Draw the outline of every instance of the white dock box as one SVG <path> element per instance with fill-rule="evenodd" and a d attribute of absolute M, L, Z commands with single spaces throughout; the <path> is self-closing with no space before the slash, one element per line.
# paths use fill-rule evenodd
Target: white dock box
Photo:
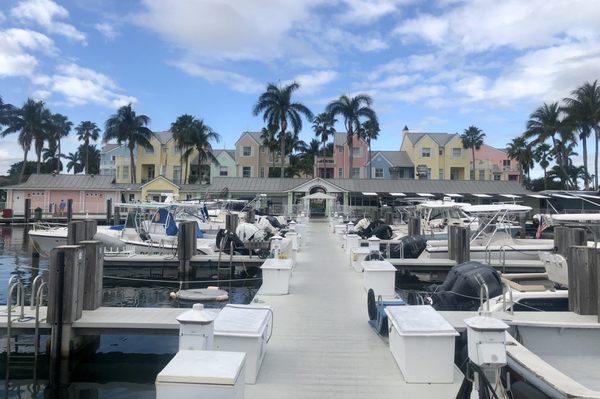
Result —
<path fill-rule="evenodd" d="M 389 339 L 390 349 L 407 383 L 452 383 L 454 379 L 454 358 L 455 336 L 460 334 L 436 311 L 429 305 L 422 306 L 398 306 L 388 307 L 384 310 L 388 316 L 389 324 Z"/>
<path fill-rule="evenodd" d="M 350 262 L 353 269 L 357 272 L 362 272 L 363 268 L 362 263 L 367 255 L 370 253 L 370 249 L 367 247 L 356 247 L 351 249 L 350 254 Z"/>
<path fill-rule="evenodd" d="M 269 295 L 284 295 L 289 293 L 289 284 L 293 263 L 292 259 L 277 259 L 272 258 L 266 259 L 261 268 L 263 281 L 258 294 Z"/>
<path fill-rule="evenodd" d="M 156 399 L 196 399 L 200 398 L 223 399 L 244 399 L 244 386 L 245 353 L 237 352 L 228 352 L 184 350 L 178 352 L 175 356 L 156 377 Z"/>
<path fill-rule="evenodd" d="M 222 351 L 245 352 L 246 357 L 245 383 L 255 384 L 267 348 L 266 345 L 272 331 L 272 308 L 268 305 L 251 304 L 253 305 L 227 305 L 220 312 L 215 321 L 214 344 L 214 349 Z"/>
<path fill-rule="evenodd" d="M 389 261 L 362 261 L 363 275 L 363 284 L 366 291 L 373 289 L 376 297 L 380 295 L 387 296 L 393 296 L 395 293 L 395 277 L 396 269 Z"/>

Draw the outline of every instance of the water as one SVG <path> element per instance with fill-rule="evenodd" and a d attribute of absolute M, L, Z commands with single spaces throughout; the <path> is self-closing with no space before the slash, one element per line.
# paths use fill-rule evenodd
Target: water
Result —
<path fill-rule="evenodd" d="M 8 389 L 4 379 L 0 387 L 0 397 L 17 398 L 126 398 L 155 398 L 154 382 L 156 375 L 171 359 L 178 349 L 178 338 L 160 336 L 103 336 L 89 348 L 62 366 L 68 372 L 63 374 L 62 383 L 49 387 L 49 360 L 45 349 L 46 337 L 42 341 L 43 354 L 39 358 L 36 373 L 37 381 L 33 380 L 33 367 L 13 375 Z M 103 306 L 145 307 L 191 307 L 191 303 L 183 303 L 170 299 L 169 294 L 179 288 L 178 282 L 155 279 L 145 281 L 134 275 L 126 277 L 127 269 L 122 269 L 118 274 L 126 279 L 104 278 Z M 23 226 L 1 227 L 0 252 L 0 304 L 6 304 L 8 279 L 17 274 L 28 290 L 37 274 L 47 278 L 48 258 L 33 259 L 31 243 Z M 230 299 L 228 303 L 249 303 L 254 296 L 260 283 L 255 281 L 237 283 L 231 287 L 223 287 L 229 291 Z M 4 337 L 0 343 L 0 375 L 4 377 L 6 372 L 6 341 Z M 208 307 L 221 307 L 225 304 L 209 303 Z M 189 288 L 206 287 L 202 285 Z"/>

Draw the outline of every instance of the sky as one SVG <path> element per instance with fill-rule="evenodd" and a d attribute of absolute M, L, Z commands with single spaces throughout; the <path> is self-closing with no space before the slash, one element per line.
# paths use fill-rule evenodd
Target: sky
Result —
<path fill-rule="evenodd" d="M 153 131 L 165 131 L 180 114 L 188 113 L 200 118 L 223 137 L 214 148 L 233 148 L 242 131 L 259 131 L 264 125 L 262 118 L 253 116 L 251 109 L 268 83 L 286 84 L 294 80 L 301 85 L 296 97 L 316 114 L 341 95 L 370 94 L 380 121 L 381 134 L 373 149 L 399 150 L 402 130 L 407 125 L 411 131 L 461 133 L 472 124 L 486 132 L 486 143 L 500 148 L 525 130 L 526 118 L 544 102 L 560 101 L 582 83 L 600 78 L 600 7 L 597 0 L 219 0 L 0 0 L 0 95 L 4 101 L 20 107 L 28 98 L 43 100 L 52 112 L 66 114 L 75 126 L 86 119 L 95 122 L 103 130 L 105 121 L 121 106 L 131 103 L 137 113 L 150 116 Z M 0 140 L 0 174 L 24 156 L 13 135 Z M 63 152 L 74 152 L 78 142 L 74 134 L 63 142 Z M 305 121 L 301 136 L 306 142 L 312 138 L 311 123 Z"/>

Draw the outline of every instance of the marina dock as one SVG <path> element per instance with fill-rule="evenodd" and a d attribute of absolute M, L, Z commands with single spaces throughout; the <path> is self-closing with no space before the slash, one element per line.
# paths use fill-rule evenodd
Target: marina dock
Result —
<path fill-rule="evenodd" d="M 362 286 L 362 275 L 354 272 L 348 263 L 347 256 L 339 247 L 327 224 L 316 221 L 309 224 L 304 247 L 298 254 L 297 261 L 290 283 L 290 295 L 280 296 L 257 295 L 257 299 L 273 306 L 274 316 L 274 328 L 256 385 L 247 385 L 245 397 L 249 399 L 302 398 L 359 398 L 363 399 L 393 397 L 416 398 L 455 398 L 463 376 L 457 371 L 454 384 L 407 384 L 394 360 L 387 343 L 374 332 L 368 324 L 366 293 Z"/>

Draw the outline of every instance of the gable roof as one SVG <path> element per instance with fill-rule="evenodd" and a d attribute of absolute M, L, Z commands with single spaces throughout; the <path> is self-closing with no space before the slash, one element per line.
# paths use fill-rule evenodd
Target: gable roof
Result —
<path fill-rule="evenodd" d="M 116 143 L 108 143 L 104 145 L 103 145 L 101 149 L 101 153 L 106 153 L 111 151 L 122 146 Z"/>
<path fill-rule="evenodd" d="M 345 132 L 336 132 L 333 137 L 333 139 L 334 145 L 345 146 L 347 143 L 347 133 Z M 359 137 L 359 140 L 366 145 L 366 143 L 363 139 Z M 357 137 L 355 134 L 355 138 Z"/>
<path fill-rule="evenodd" d="M 427 133 L 429 132 L 417 133 L 409 132 L 405 133 L 405 137 L 409 139 L 410 142 L 414 145 L 424 137 L 426 136 L 431 138 L 434 142 L 440 146 L 444 146 L 451 140 L 459 134 L 455 133 L 453 134 L 445 133 Z"/>
<path fill-rule="evenodd" d="M 252 132 L 246 131 L 248 132 L 243 132 L 242 134 L 236 142 L 235 145 L 237 146 L 238 143 L 244 136 L 248 136 L 254 140 L 259 146 L 262 145 L 261 133 L 259 132 Z"/>
<path fill-rule="evenodd" d="M 383 157 L 388 163 L 392 167 L 414 167 L 414 164 L 406 152 L 407 151 L 374 151 L 372 155 L 373 160 L 377 155 Z M 366 164 L 370 164 L 369 160 Z"/>
<path fill-rule="evenodd" d="M 138 187 L 142 188 L 148 185 L 152 184 L 158 180 L 162 180 L 174 186 L 174 187 L 181 188 L 180 186 L 175 183 L 171 180 L 161 175 L 158 175 L 153 179 L 145 183 Z"/>
<path fill-rule="evenodd" d="M 25 183 L 10 186 L 2 187 L 4 189 L 53 189 L 76 190 L 99 190 L 116 189 L 113 176 L 95 175 L 79 175 L 57 174 L 32 174 Z"/>
<path fill-rule="evenodd" d="M 232 158 L 234 161 L 235 159 L 235 150 L 229 150 L 225 149 L 215 150 L 213 148 L 213 152 L 212 150 L 214 156 L 217 157 L 222 154 L 226 154 Z"/>
<path fill-rule="evenodd" d="M 167 144 L 173 137 L 173 133 L 170 131 L 164 131 L 162 132 L 155 132 L 153 133 L 154 135 L 161 144 Z"/>

